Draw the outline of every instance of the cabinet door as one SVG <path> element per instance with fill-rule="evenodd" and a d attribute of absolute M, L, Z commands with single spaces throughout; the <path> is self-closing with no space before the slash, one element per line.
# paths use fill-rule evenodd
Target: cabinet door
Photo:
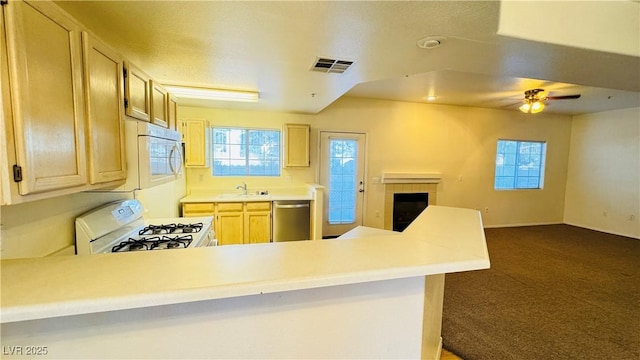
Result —
<path fill-rule="evenodd" d="M 215 205 L 212 203 L 182 203 L 182 217 L 194 217 L 211 216 L 215 216 Z"/>
<path fill-rule="evenodd" d="M 169 120 L 168 103 L 168 94 L 166 90 L 159 84 L 152 80 L 150 80 L 150 84 L 151 104 L 151 122 L 157 125 L 167 128 Z"/>
<path fill-rule="evenodd" d="M 208 150 L 208 141 L 206 121 L 202 120 L 187 120 L 185 123 L 185 129 L 184 133 L 185 139 L 185 167 L 209 167 Z"/>
<path fill-rule="evenodd" d="M 245 218 L 245 237 L 244 242 L 249 244 L 254 243 L 267 243 L 271 241 L 271 212 L 247 212 Z"/>
<path fill-rule="evenodd" d="M 17 163 L 16 168 L 23 179 L 18 184 L 18 192 L 22 195 L 78 186 L 87 184 L 87 173 L 84 130 L 84 119 L 81 37 L 79 27 L 50 2 L 25 3 L 16 1 L 5 4 L 7 33 L 7 44 L 12 100 L 14 136 Z"/>
<path fill-rule="evenodd" d="M 150 121 L 151 117 L 150 116 L 150 78 L 143 72 L 133 65 L 125 61 L 125 111 L 126 115 L 144 121 Z"/>
<path fill-rule="evenodd" d="M 271 241 L 271 203 L 267 202 L 260 202 L 258 203 L 247 203 L 244 222 L 245 230 L 244 234 L 245 236 L 244 243 L 266 243 Z"/>
<path fill-rule="evenodd" d="M 306 124 L 284 124 L 284 167 L 310 167 L 309 150 L 309 146 L 310 126 Z"/>
<path fill-rule="evenodd" d="M 244 220 L 243 203 L 218 203 L 217 206 L 215 230 L 215 234 L 219 245 L 242 244 L 244 240 Z"/>
<path fill-rule="evenodd" d="M 126 160 L 124 143 L 123 102 L 123 86 L 122 81 L 123 61 L 120 55 L 106 45 L 84 31 L 82 35 L 85 72 L 85 93 L 89 158 L 89 183 L 94 184 L 126 179 Z"/>
<path fill-rule="evenodd" d="M 180 131 L 179 128 L 178 124 L 177 111 L 177 101 L 176 97 L 169 94 L 168 99 L 168 127 L 173 130 Z"/>

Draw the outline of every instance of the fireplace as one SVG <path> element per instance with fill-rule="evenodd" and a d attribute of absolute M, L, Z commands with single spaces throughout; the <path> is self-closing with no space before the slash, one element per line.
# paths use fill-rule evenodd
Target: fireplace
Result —
<path fill-rule="evenodd" d="M 441 174 L 437 173 L 384 173 L 380 180 L 384 187 L 384 229 L 389 230 L 401 231 L 394 223 L 394 212 L 397 208 L 395 205 L 397 195 L 400 195 L 401 202 L 405 202 L 403 195 L 409 195 L 410 198 L 415 194 L 422 194 L 421 197 L 425 197 L 425 199 L 420 198 L 417 202 L 423 205 L 417 204 L 409 205 L 421 210 L 414 210 L 418 215 L 429 205 L 437 205 L 438 184 L 440 184 Z M 412 217 L 407 223 L 411 223 L 416 217 Z M 403 230 L 409 224 L 400 225 Z"/>
<path fill-rule="evenodd" d="M 393 206 L 392 229 L 394 231 L 403 231 L 428 205 L 429 193 L 395 193 L 393 196 Z"/>

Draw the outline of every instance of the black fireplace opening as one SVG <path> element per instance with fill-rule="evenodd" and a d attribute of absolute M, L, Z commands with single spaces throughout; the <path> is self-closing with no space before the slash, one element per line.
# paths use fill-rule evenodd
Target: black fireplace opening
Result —
<path fill-rule="evenodd" d="M 392 223 L 393 231 L 403 231 L 423 210 L 427 208 L 428 204 L 428 193 L 395 193 L 393 201 L 393 221 Z"/>

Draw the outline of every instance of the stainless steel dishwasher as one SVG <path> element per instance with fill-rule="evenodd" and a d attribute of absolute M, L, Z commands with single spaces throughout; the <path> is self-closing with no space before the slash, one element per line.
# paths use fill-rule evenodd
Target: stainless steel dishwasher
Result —
<path fill-rule="evenodd" d="M 274 201 L 273 212 L 273 242 L 304 240 L 310 240 L 310 202 L 307 200 L 282 200 L 278 201 Z"/>

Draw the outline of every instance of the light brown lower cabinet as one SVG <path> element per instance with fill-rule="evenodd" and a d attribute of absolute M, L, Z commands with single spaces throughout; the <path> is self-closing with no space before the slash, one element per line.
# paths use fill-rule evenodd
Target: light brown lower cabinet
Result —
<path fill-rule="evenodd" d="M 215 216 L 215 203 L 182 203 L 182 217 L 198 217 L 211 216 Z"/>
<path fill-rule="evenodd" d="M 245 204 L 244 229 L 244 243 L 266 243 L 271 241 L 271 202 L 249 202 Z"/>
<path fill-rule="evenodd" d="M 216 236 L 219 245 L 243 244 L 244 240 L 244 203 L 216 203 L 216 209 L 215 228 Z"/>
<path fill-rule="evenodd" d="M 271 241 L 271 202 L 224 202 L 220 203 L 183 203 L 183 216 L 187 217 L 208 216 L 214 216 L 214 225 L 215 235 L 219 245 L 243 244 L 258 243 L 266 243 Z"/>

